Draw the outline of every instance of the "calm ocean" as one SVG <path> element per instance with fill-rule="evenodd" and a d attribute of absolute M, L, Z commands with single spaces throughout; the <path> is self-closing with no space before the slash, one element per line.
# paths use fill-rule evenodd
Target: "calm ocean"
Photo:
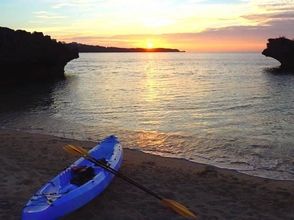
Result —
<path fill-rule="evenodd" d="M 66 67 L 66 80 L 50 84 L 1 89 L 0 122 L 2 128 L 21 130 L 87 140 L 101 140 L 105 135 L 116 134 L 122 141 L 124 147 L 138 149 L 155 154 L 172 157 L 185 158 L 189 160 L 238 170 L 249 174 L 278 179 L 294 179 L 294 74 L 276 74 L 268 68 L 279 66 L 277 62 L 258 53 L 104 53 L 90 54 L 80 54 L 80 58 L 69 63 Z"/>

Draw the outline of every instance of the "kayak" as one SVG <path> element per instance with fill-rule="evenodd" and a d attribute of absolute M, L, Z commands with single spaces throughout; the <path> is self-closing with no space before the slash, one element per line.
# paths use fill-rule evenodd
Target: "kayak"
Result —
<path fill-rule="evenodd" d="M 23 209 L 22 214 L 22 220 L 52 220 L 57 219 L 74 211 L 83 206 L 103 192 L 113 179 L 114 175 L 102 168 L 83 158 L 80 158 L 67 168 L 47 183 L 36 193 L 32 196 Z M 106 138 L 99 144 L 90 150 L 89 154 L 96 159 L 102 162 L 106 165 L 118 171 L 121 166 L 123 155 L 122 148 L 117 138 L 113 135 Z"/>

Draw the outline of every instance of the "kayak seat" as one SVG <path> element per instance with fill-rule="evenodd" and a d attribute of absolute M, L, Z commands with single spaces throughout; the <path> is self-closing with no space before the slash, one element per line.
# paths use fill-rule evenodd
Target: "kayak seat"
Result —
<path fill-rule="evenodd" d="M 80 186 L 91 180 L 92 180 L 95 175 L 94 169 L 91 167 L 87 167 L 80 170 L 76 171 L 72 173 L 72 178 L 70 179 L 70 183 L 77 186 Z"/>

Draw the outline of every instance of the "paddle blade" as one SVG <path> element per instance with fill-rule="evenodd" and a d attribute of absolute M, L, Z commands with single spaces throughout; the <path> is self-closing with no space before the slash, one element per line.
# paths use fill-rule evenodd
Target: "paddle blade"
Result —
<path fill-rule="evenodd" d="M 65 145 L 63 148 L 68 152 L 75 155 L 84 156 L 88 156 L 88 151 L 87 151 L 84 149 L 80 147 L 75 146 L 68 144 L 69 145 Z"/>
<path fill-rule="evenodd" d="M 81 147 L 72 145 L 69 144 L 68 146 L 81 153 L 85 155 L 88 155 L 88 151 L 85 149 Z"/>
<path fill-rule="evenodd" d="M 62 148 L 65 150 L 69 153 L 74 154 L 72 155 L 84 156 L 82 157 L 88 156 L 88 152 L 82 148 L 71 145 L 67 144 L 69 145 L 66 145 Z"/>
<path fill-rule="evenodd" d="M 83 154 L 70 146 L 71 145 L 66 145 L 62 148 L 69 153 L 74 155 L 83 156 Z"/>
<path fill-rule="evenodd" d="M 184 217 L 192 219 L 196 219 L 197 216 L 187 208 L 183 205 L 173 200 L 169 199 L 162 199 L 161 202 L 166 206 L 170 208 L 176 212 L 180 215 Z"/>

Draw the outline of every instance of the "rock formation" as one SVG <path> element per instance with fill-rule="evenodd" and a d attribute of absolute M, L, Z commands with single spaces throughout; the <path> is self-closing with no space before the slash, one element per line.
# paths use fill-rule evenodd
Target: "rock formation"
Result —
<path fill-rule="evenodd" d="M 279 61 L 281 64 L 280 68 L 282 69 L 289 70 L 294 70 L 294 40 L 290 40 L 284 37 L 279 37 L 281 38 L 272 39 L 268 39 L 267 48 L 263 50 L 262 54 L 268 57 L 271 57 Z"/>
<path fill-rule="evenodd" d="M 57 41 L 48 36 L 44 36 L 43 33 L 39 32 L 30 33 L 22 30 L 15 31 L 8 28 L 0 27 L 0 82 L 30 81 L 35 80 L 49 80 L 64 77 L 64 66 L 73 59 L 78 58 L 78 50 L 72 45 L 67 45 Z"/>

